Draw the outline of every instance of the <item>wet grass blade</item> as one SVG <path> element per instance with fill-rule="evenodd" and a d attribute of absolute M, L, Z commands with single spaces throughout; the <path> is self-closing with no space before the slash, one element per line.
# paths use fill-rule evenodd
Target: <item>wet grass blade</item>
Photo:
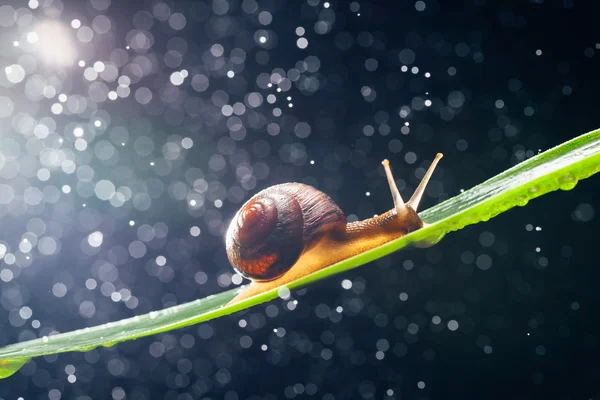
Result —
<path fill-rule="evenodd" d="M 524 206 L 532 199 L 557 189 L 570 190 L 581 180 L 600 171 L 600 129 L 576 138 L 536 156 L 457 196 L 419 214 L 429 224 L 424 228 L 386 244 L 312 274 L 286 285 L 290 290 L 375 260 L 415 242 L 426 241 L 437 242 L 448 232 L 459 230 L 467 225 L 485 221 L 515 206 Z M 278 297 L 282 291 L 275 289 L 229 306 L 225 306 L 241 289 L 237 288 L 188 303 L 111 323 L 10 345 L 0 349 L 0 378 L 5 378 L 13 374 L 32 357 L 71 351 L 87 351 L 99 346 L 111 346 L 117 343 L 187 326 L 236 312 Z"/>

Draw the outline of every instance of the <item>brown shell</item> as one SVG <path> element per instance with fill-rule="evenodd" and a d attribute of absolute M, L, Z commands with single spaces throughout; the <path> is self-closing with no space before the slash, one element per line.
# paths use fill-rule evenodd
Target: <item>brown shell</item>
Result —
<path fill-rule="evenodd" d="M 296 261 L 302 252 L 318 241 L 324 234 L 338 232 L 343 233 L 346 226 L 346 219 L 342 211 L 329 196 L 311 186 L 299 183 L 285 183 L 268 188 L 258 193 L 245 203 L 233 218 L 226 235 L 226 249 L 230 263 L 244 277 L 257 281 L 267 281 L 277 278 L 287 271 Z"/>

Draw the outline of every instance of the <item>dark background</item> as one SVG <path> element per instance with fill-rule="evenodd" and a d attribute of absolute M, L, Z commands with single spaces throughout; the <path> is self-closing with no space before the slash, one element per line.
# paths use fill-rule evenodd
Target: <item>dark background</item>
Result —
<path fill-rule="evenodd" d="M 128 75 L 137 55 L 151 55 L 152 71 L 132 81 L 130 97 L 96 104 L 97 110 L 55 117 L 57 136 L 100 115 L 109 127 L 94 131 L 87 151 L 76 156 L 76 164 L 94 167 L 94 180 L 109 179 L 138 193 L 153 193 L 148 209 L 129 201 L 119 208 L 88 194 L 76 175 L 53 174 L 51 184 L 72 184 L 72 193 L 40 210 L 25 206 L 23 213 L 1 204 L 2 240 L 14 254 L 31 218 L 41 218 L 61 242 L 55 255 L 32 254 L 32 261 L 0 265 L 12 271 L 14 279 L 0 281 L 0 345 L 117 320 L 204 297 L 230 287 L 231 271 L 224 252 L 223 234 L 232 215 L 251 194 L 276 183 L 302 180 L 328 193 L 348 215 L 363 219 L 390 208 L 392 204 L 380 161 L 389 157 L 402 193 L 409 197 L 436 151 L 445 155 L 422 204 L 422 210 L 455 195 L 540 152 L 600 126 L 598 114 L 600 35 L 597 26 L 598 6 L 592 1 L 502 1 L 426 2 L 424 11 L 413 1 L 331 1 L 328 10 L 320 1 L 261 1 L 255 13 L 251 1 L 169 1 L 170 13 L 183 13 L 187 25 L 178 31 L 156 16 L 154 1 L 64 1 L 59 19 L 68 24 L 75 17 L 87 25 L 101 13 L 112 20 L 111 30 L 78 49 L 85 60 L 113 60 L 115 48 L 124 48 L 133 28 L 150 30 L 155 43 L 146 50 L 133 51 L 118 75 Z M 488 221 L 451 234 L 433 248 L 405 250 L 291 294 L 297 305 L 282 299 L 204 324 L 85 353 L 70 353 L 33 359 L 11 378 L 0 381 L 0 399 L 53 399 L 261 399 L 312 398 L 325 399 L 600 399 L 600 365 L 597 239 L 598 177 L 592 177 L 568 192 L 551 193 Z M 287 74 L 303 60 L 313 67 L 281 94 L 256 82 L 259 75 L 280 68 Z M 264 102 L 239 117 L 247 133 L 242 139 L 231 132 L 231 119 L 221 114 L 221 105 L 242 102 L 250 91 L 262 94 Z M 109 138 L 115 125 L 125 127 L 130 134 L 117 159 L 104 160 L 91 150 L 95 141 Z M 59 76 L 72 93 L 87 95 L 89 83 L 76 65 L 59 72 L 40 65 L 35 73 Z M 193 194 L 205 202 L 197 208 L 175 195 L 174 182 L 182 182 L 188 195 L 195 190 L 189 176 L 205 179 L 209 189 Z M 28 102 L 21 86 L 1 88 L 41 119 L 51 102 Z M 194 146 L 173 159 L 165 156 L 164 143 L 180 143 L 183 137 L 193 138 Z M 111 300 L 108 281 L 114 291 L 126 289 L 137 299 L 134 303 Z M 151 154 L 141 154 L 133 143 L 142 134 L 155 143 Z M 84 246 L 88 234 L 103 231 L 104 241 L 97 251 Z M 176 68 L 165 64 L 166 51 L 186 47 Z M 133 93 L 142 86 L 154 93 L 151 103 L 141 106 Z M 190 75 L 176 89 L 168 80 L 172 72 L 186 68 Z M 143 258 L 132 257 L 128 245 L 138 239 L 148 246 Z M 198 73 L 210 78 L 205 91 L 194 90 L 190 79 Z M 233 48 L 245 49 L 244 63 L 233 65 L 228 56 Z M 225 47 L 222 67 L 209 52 L 215 42 Z M 308 48 L 297 48 L 295 28 L 305 27 Z M 21 50 L 9 48 L 0 58 L 5 65 L 14 63 Z M 259 12 L 270 11 L 274 20 L 266 27 L 259 22 Z M 263 45 L 254 39 L 258 30 L 269 30 L 269 42 Z M 57 5 L 47 2 L 31 13 L 43 21 L 43 9 Z M 154 228 L 150 239 L 137 229 L 145 223 Z M 312 128 L 309 137 L 298 133 L 301 121 Z M 330 25 L 322 35 L 314 31 L 317 21 Z M 95 313 L 81 312 L 84 300 L 94 305 Z M 22 306 L 31 308 L 33 317 L 19 317 Z M 13 28 L 0 28 L 7 37 L 20 34 Z M 64 296 L 56 296 L 58 282 L 67 287 Z M 364 63 L 377 59 L 377 68 L 370 72 Z M 413 107 L 405 119 L 398 114 L 402 107 Z M 192 225 L 201 229 L 199 238 L 189 235 Z M 266 103 L 267 94 L 277 94 L 276 104 Z M 22 185 L 22 180 L 2 178 L 4 183 Z M 166 256 L 166 266 L 155 263 L 158 255 Z M 433 101 L 430 108 L 418 106 L 425 98 Z M 342 289 L 343 279 L 352 281 L 352 289 Z M 87 279 L 95 279 L 97 288 L 86 288 Z M 24 140 L 8 127 L 4 134 Z M 273 116 L 274 107 L 281 107 L 282 117 Z M 366 86 L 377 96 L 363 96 Z M 232 68 L 236 73 L 232 80 L 225 75 Z"/>

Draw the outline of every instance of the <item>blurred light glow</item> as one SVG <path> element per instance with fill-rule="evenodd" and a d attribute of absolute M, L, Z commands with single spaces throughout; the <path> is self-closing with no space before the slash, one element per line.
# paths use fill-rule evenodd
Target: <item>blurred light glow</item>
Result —
<path fill-rule="evenodd" d="M 75 127 L 73 131 L 74 136 L 79 137 L 83 136 L 83 129 L 80 127 Z"/>
<path fill-rule="evenodd" d="M 35 43 L 37 42 L 39 38 L 37 33 L 35 32 L 29 32 L 27 35 L 27 41 L 31 43 Z"/>
<path fill-rule="evenodd" d="M 25 75 L 25 71 L 23 67 L 18 64 L 14 64 L 9 66 L 5 67 L 5 73 L 8 80 L 9 81 L 14 84 L 21 82 L 24 79 Z"/>
<path fill-rule="evenodd" d="M 103 236 L 102 232 L 98 231 L 95 231 L 88 236 L 88 244 L 93 247 L 100 247 L 103 241 Z"/>
<path fill-rule="evenodd" d="M 70 65 L 75 61 L 76 53 L 74 46 L 71 39 L 70 34 L 66 27 L 58 21 L 44 21 L 37 26 L 34 32 L 28 33 L 28 41 L 33 42 L 38 41 L 38 49 L 41 54 L 43 61 L 49 64 L 59 65 L 63 66 Z"/>

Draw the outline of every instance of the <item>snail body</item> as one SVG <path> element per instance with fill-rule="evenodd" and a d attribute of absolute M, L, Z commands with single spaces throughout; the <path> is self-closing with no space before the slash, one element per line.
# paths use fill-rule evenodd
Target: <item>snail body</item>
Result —
<path fill-rule="evenodd" d="M 342 211 L 328 195 L 311 186 L 299 183 L 288 183 L 276 185 L 263 190 L 247 201 L 235 215 L 226 234 L 226 249 L 228 258 L 234 269 L 243 276 L 252 280 L 229 304 L 236 302 L 290 282 L 405 235 L 424 226 L 416 211 L 428 181 L 442 155 L 438 154 L 410 200 L 405 204 L 397 188 L 387 159 L 383 163 L 394 201 L 394 208 L 380 215 L 361 221 L 348 223 Z"/>

